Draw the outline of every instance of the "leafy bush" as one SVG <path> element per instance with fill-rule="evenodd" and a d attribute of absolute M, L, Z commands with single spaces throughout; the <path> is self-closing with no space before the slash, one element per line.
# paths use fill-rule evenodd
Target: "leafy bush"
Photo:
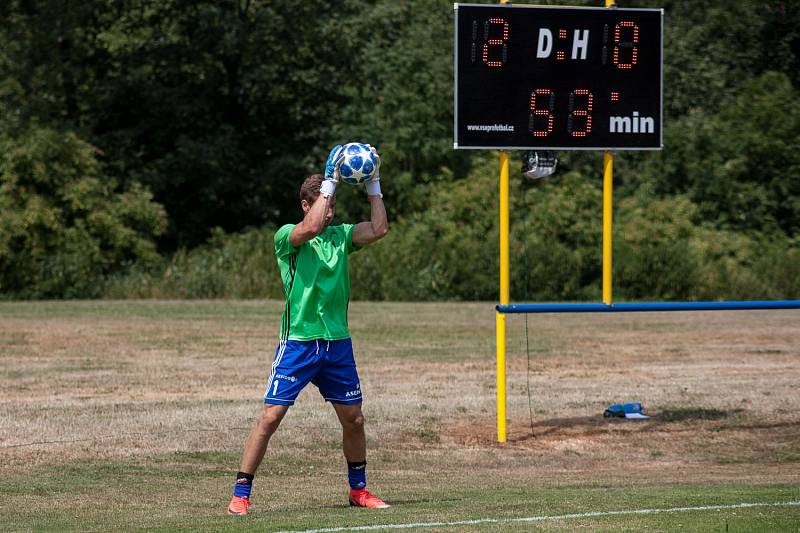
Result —
<path fill-rule="evenodd" d="M 643 189 L 638 194 L 618 201 L 615 215 L 614 300 L 708 300 L 746 298 L 783 298 L 796 296 L 800 285 L 799 243 L 778 235 L 770 239 L 731 230 L 717 229 L 701 220 L 699 207 L 685 194 L 660 198 Z M 475 166 L 466 178 L 420 185 L 421 193 L 428 197 L 429 208 L 391 222 L 387 238 L 351 256 L 352 298 L 374 300 L 497 300 L 499 280 L 498 169 L 495 156 L 477 157 Z M 552 178 L 536 181 L 524 180 L 515 169 L 511 178 L 511 267 L 512 299 L 518 301 L 596 301 L 600 299 L 602 262 L 602 192 L 599 179 L 586 171 L 584 158 L 573 158 Z M 159 271 L 147 275 L 137 270 L 113 283 L 106 296 L 168 297 L 173 298 L 250 297 L 283 298 L 273 250 L 271 227 L 227 235 L 218 229 L 204 246 L 175 254 Z M 363 193 L 344 189 L 338 203 L 363 202 Z"/>
<path fill-rule="evenodd" d="M 497 291 L 498 260 L 497 223 L 496 166 L 485 163 L 480 165 L 465 179 L 442 186 L 433 185 L 422 186 L 430 199 L 430 208 L 398 221 L 390 221 L 390 232 L 386 239 L 352 256 L 352 269 L 353 297 L 395 300 L 436 300 L 451 299 L 490 300 Z"/>
<path fill-rule="evenodd" d="M 778 239 L 766 240 L 734 232 L 704 228 L 699 231 L 691 244 L 694 251 L 701 260 L 698 271 L 698 276 L 695 291 L 699 299 L 780 299 L 800 297 L 800 246 L 786 239 Z"/>
<path fill-rule="evenodd" d="M 698 265 L 697 252 L 691 248 L 691 239 L 696 229 L 694 220 L 697 210 L 696 206 L 685 197 L 669 197 L 644 204 L 633 198 L 621 202 L 618 219 L 615 229 L 614 282 L 619 289 L 615 291 L 618 298 L 629 299 L 655 299 L 680 300 L 693 299 L 696 290 Z"/>
<path fill-rule="evenodd" d="M 549 179 L 534 181 L 513 178 L 512 183 L 512 230 L 511 265 L 512 300 L 584 300 L 599 298 L 599 286 L 596 281 L 601 277 L 602 227 L 602 189 L 579 170 L 567 169 Z"/>
<path fill-rule="evenodd" d="M 6 298 L 70 298 L 99 296 L 104 277 L 131 264 L 150 265 L 160 261 L 153 239 L 164 231 L 167 221 L 163 209 L 153 201 L 150 193 L 135 183 L 125 190 L 105 176 L 95 148 L 70 132 L 64 133 L 44 128 L 32 128 L 18 138 L 0 137 L 0 294 Z"/>
<path fill-rule="evenodd" d="M 180 250 L 157 268 L 151 269 L 133 268 L 123 275 L 116 276 L 107 283 L 104 296 L 108 298 L 283 298 L 283 289 L 274 255 L 274 229 L 269 227 L 258 229 L 251 229 L 235 234 L 225 234 L 219 227 L 213 231 L 210 239 L 203 245 L 192 250 Z"/>
<path fill-rule="evenodd" d="M 712 114 L 703 108 L 694 108 L 688 114 L 665 124 L 665 150 L 653 156 L 641 159 L 639 166 L 632 169 L 640 184 L 651 189 L 653 194 L 660 196 L 686 194 L 698 207 L 698 217 L 719 228 L 796 235 L 800 229 L 800 149 L 800 107 L 786 104 L 798 100 L 800 94 L 783 73 L 768 72 L 757 78 L 743 82 L 736 96 L 720 113 Z"/>

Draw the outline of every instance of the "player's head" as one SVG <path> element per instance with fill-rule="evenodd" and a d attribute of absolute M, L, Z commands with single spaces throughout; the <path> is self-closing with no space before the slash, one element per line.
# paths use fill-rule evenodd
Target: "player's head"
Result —
<path fill-rule="evenodd" d="M 300 190 L 301 208 L 304 214 L 308 212 L 313 204 L 319 196 L 321 185 L 324 180 L 323 176 L 319 174 L 313 174 L 304 180 Z M 329 205 L 328 213 L 326 213 L 326 224 L 330 222 L 333 218 L 336 201 L 335 194 L 331 199 Z"/>

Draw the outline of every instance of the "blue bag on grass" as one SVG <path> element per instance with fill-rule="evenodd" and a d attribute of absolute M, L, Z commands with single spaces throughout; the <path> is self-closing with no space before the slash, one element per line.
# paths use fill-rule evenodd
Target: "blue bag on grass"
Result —
<path fill-rule="evenodd" d="M 608 407 L 604 412 L 604 417 L 607 418 L 615 418 L 613 417 L 631 419 L 649 419 L 650 417 L 643 414 L 642 406 L 640 402 L 629 402 L 631 403 L 619 404 L 615 404 Z"/>

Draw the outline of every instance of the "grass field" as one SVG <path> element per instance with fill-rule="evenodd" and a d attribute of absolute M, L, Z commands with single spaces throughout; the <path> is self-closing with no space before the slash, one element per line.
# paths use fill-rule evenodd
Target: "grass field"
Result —
<path fill-rule="evenodd" d="M 282 303 L 273 301 L 0 303 L 0 531 L 105 531 L 116 530 L 293 531 L 313 529 L 420 524 L 414 531 L 800 531 L 800 505 L 800 476 L 800 311 L 593 315 L 531 315 L 528 319 L 531 359 L 527 362 L 524 316 L 509 316 L 509 443 L 497 445 L 495 418 L 494 314 L 492 304 L 419 304 L 351 303 L 350 320 L 365 395 L 370 487 L 394 506 L 379 512 L 346 506 L 346 478 L 336 417 L 312 386 L 303 393 L 275 436 L 255 483 L 250 516 L 223 517 L 246 433 L 257 414 L 275 346 Z M 607 404 L 640 400 L 653 418 L 647 421 L 604 420 L 601 413 Z"/>

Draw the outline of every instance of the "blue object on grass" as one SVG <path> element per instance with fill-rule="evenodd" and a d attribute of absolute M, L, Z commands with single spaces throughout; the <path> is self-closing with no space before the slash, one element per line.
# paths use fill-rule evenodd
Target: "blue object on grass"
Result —
<path fill-rule="evenodd" d="M 615 404 L 608 407 L 604 412 L 604 417 L 609 418 L 615 417 L 619 418 L 636 419 L 649 419 L 650 417 L 643 414 L 643 410 L 640 402 L 631 402 L 623 404 Z"/>

